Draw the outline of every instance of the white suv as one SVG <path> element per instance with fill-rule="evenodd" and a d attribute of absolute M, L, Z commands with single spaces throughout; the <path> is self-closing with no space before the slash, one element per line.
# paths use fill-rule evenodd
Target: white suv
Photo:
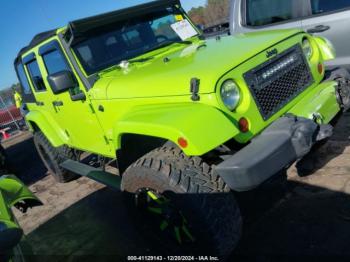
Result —
<path fill-rule="evenodd" d="M 350 68 L 350 0 L 258 0 L 232 0 L 231 11 L 231 34 L 243 33 L 248 32 L 262 30 L 284 29 L 289 28 L 299 28 L 310 33 L 318 34 L 330 40 L 337 52 L 337 58 L 329 62 L 327 66 L 337 66 L 341 65 Z"/>

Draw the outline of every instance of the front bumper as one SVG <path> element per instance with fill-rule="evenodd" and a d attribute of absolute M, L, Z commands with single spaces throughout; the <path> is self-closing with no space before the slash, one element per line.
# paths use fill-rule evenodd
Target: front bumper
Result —
<path fill-rule="evenodd" d="M 333 79 L 327 79 L 316 88 L 312 90 L 292 107 L 288 110 L 287 115 L 276 120 L 258 136 L 252 140 L 250 144 L 216 167 L 216 171 L 231 189 L 237 191 L 247 191 L 257 187 L 265 181 L 282 170 L 289 167 L 291 164 L 300 159 L 308 153 L 316 142 L 331 136 L 333 128 L 328 124 L 342 111 L 347 111 L 350 107 L 350 81 L 347 80 L 347 76 L 341 75 Z"/>
<path fill-rule="evenodd" d="M 308 153 L 316 141 L 319 135 L 323 138 L 332 134 L 332 128 L 328 126 L 321 127 L 313 121 L 305 118 L 296 117 L 291 115 L 279 119 L 272 124 L 248 145 L 228 159 L 223 162 L 216 167 L 216 171 L 231 189 L 237 191 L 248 191 L 258 186 L 272 176 L 285 168 Z M 319 134 L 322 129 L 325 134 Z"/>
<path fill-rule="evenodd" d="M 272 124 L 248 145 L 228 159 L 216 166 L 215 170 L 219 175 L 231 189 L 239 192 L 246 191 L 256 188 L 265 181 L 282 170 L 289 167 L 293 163 L 307 154 L 316 142 L 331 136 L 333 128 L 329 125 L 318 125 L 312 120 L 300 117 L 289 115 L 279 119 Z"/>

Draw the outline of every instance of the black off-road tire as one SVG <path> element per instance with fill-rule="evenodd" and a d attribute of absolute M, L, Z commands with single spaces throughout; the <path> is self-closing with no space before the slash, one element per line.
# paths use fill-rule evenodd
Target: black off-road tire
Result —
<path fill-rule="evenodd" d="M 176 197 L 175 202 L 188 221 L 194 233 L 196 240 L 195 248 L 189 251 L 197 250 L 199 254 L 215 255 L 225 259 L 235 248 L 240 238 L 242 225 L 242 220 L 239 208 L 232 193 L 222 179 L 216 175 L 211 167 L 204 162 L 198 157 L 187 157 L 180 149 L 175 146 L 168 144 L 149 153 L 137 161 L 127 169 L 123 176 L 122 183 L 122 189 L 128 200 L 134 197 L 134 193 L 141 189 L 149 188 L 162 194 L 165 192 L 173 192 Z M 157 241 L 163 245 L 167 241 Z M 171 250 L 170 246 L 169 248 L 162 250 Z"/>
<path fill-rule="evenodd" d="M 67 160 L 67 159 L 71 159 L 76 160 L 75 154 L 74 154 L 73 150 L 66 146 L 62 146 L 58 148 L 53 147 L 49 141 L 44 134 L 40 131 L 34 133 L 34 143 L 36 147 L 37 151 L 45 166 L 57 182 L 61 183 L 65 183 L 74 179 L 78 176 L 60 167 L 60 164 Z"/>

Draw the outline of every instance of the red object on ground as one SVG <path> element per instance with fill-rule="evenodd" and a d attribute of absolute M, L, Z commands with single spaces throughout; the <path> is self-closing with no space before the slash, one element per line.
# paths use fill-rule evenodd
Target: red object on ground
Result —
<path fill-rule="evenodd" d="M 12 136 L 8 133 L 6 132 L 11 129 L 9 128 L 3 128 L 5 129 L 0 129 L 0 133 L 2 134 L 2 139 L 5 140 L 11 137 Z"/>

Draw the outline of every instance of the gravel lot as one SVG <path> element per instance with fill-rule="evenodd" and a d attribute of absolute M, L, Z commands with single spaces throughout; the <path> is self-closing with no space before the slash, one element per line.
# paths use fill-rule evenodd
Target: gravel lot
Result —
<path fill-rule="evenodd" d="M 231 258 L 237 261 L 245 260 L 274 261 L 319 260 L 332 261 L 350 261 L 350 248 L 348 248 L 350 237 L 350 165 L 349 158 L 350 114 L 346 114 L 338 124 L 333 137 L 315 153 L 310 156 L 308 164 L 314 169 L 311 175 L 299 177 L 294 166 L 288 172 L 288 180 L 239 196 L 246 222 L 241 243 Z M 110 261 L 124 261 L 127 255 L 158 255 L 159 243 L 145 242 L 131 222 L 122 203 L 120 193 L 104 187 L 90 180 L 82 178 L 67 184 L 56 184 L 51 177 L 46 175 L 46 171 L 35 150 L 30 134 L 25 133 L 4 143 L 6 149 L 16 172 L 20 177 L 43 202 L 44 206 L 30 210 L 24 215 L 15 212 L 39 261 Z"/>

